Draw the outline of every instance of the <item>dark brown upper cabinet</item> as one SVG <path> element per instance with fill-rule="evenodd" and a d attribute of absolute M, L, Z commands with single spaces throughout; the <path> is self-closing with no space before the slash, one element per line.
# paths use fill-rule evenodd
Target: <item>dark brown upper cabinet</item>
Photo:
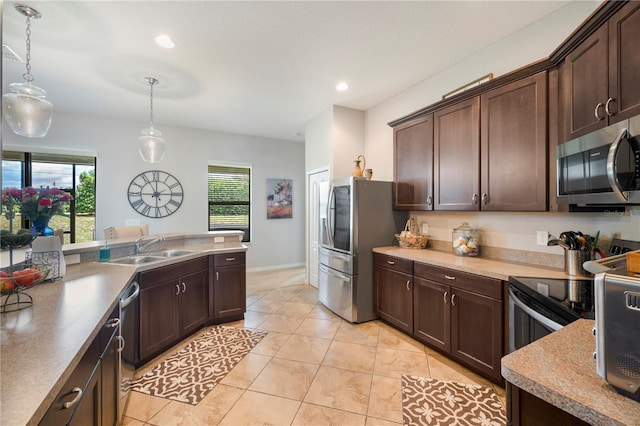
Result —
<path fill-rule="evenodd" d="M 567 55 L 560 67 L 560 88 L 564 126 L 564 141 L 569 140 L 589 133 L 640 113 L 640 55 L 638 49 L 640 42 L 640 2 L 629 2 Z"/>
<path fill-rule="evenodd" d="M 480 156 L 480 97 L 475 97 L 470 99 L 457 103 L 434 113 L 434 210 L 479 210 Z"/>
<path fill-rule="evenodd" d="M 394 128 L 394 210 L 433 210 L 433 114 L 429 114 Z"/>
<path fill-rule="evenodd" d="M 488 211 L 546 211 L 547 204 L 547 72 L 541 72 L 534 75 L 493 90 L 481 95 L 480 108 L 481 113 L 480 198 L 480 209 Z"/>

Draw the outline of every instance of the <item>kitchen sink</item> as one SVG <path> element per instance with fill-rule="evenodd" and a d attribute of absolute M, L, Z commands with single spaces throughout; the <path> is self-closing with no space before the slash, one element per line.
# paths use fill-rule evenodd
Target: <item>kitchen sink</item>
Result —
<path fill-rule="evenodd" d="M 126 264 L 141 264 L 148 263 L 156 261 L 162 260 L 166 257 L 158 256 L 142 255 L 144 256 L 133 256 L 117 259 L 111 260 L 111 263 Z"/>
<path fill-rule="evenodd" d="M 153 252 L 152 252 L 147 255 L 151 256 L 172 257 L 182 256 L 194 253 L 195 252 L 191 250 L 173 249 L 170 249 L 161 251 Z"/>

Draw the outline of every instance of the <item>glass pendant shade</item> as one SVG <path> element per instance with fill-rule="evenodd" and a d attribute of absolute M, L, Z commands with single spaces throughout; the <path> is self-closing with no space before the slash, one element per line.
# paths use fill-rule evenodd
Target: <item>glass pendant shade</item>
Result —
<path fill-rule="evenodd" d="M 165 140 L 160 136 L 163 134 L 152 126 L 141 131 L 142 135 L 138 138 L 139 144 L 139 152 L 144 162 L 155 163 L 162 161 L 164 153 Z"/>
<path fill-rule="evenodd" d="M 45 99 L 46 93 L 44 90 L 34 85 L 30 82 L 24 83 L 12 83 L 9 86 L 11 92 L 3 95 L 2 103 L 3 115 L 12 130 L 18 135 L 28 137 L 45 137 L 52 123 L 53 104 Z"/>

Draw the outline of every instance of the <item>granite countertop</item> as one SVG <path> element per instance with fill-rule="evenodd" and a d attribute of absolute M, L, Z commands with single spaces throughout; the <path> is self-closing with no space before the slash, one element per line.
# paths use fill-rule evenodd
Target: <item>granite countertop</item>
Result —
<path fill-rule="evenodd" d="M 619 394 L 601 378 L 597 375 L 595 361 L 592 355 L 595 348 L 595 339 L 592 333 L 595 320 L 580 319 L 549 335 L 503 357 L 501 371 L 506 380 L 519 388 L 591 424 L 604 425 L 637 425 L 640 418 L 640 403 Z"/>
<path fill-rule="evenodd" d="M 422 250 L 401 248 L 397 246 L 390 246 L 386 247 L 379 247 L 373 248 L 373 251 L 378 253 L 412 260 L 436 266 L 444 267 L 506 281 L 512 276 L 547 278 L 567 278 L 568 276 L 563 270 L 551 268 L 548 268 L 479 257 L 471 257 L 457 256 L 447 252 L 425 249 Z"/>
<path fill-rule="evenodd" d="M 203 235 L 169 239 L 165 246 L 159 245 L 153 249 L 182 248 L 193 250 L 192 254 L 140 265 L 126 265 L 88 261 L 73 265 L 68 265 L 63 279 L 40 284 L 28 290 L 33 299 L 33 306 L 19 311 L 4 313 L 0 315 L 0 393 L 2 397 L 2 409 L 0 413 L 0 424 L 5 425 L 37 424 L 77 365 L 89 345 L 97 335 L 111 312 L 118 304 L 119 297 L 138 272 L 215 253 L 248 250 L 240 241 L 228 241 L 211 243 L 214 232 Z M 65 257 L 70 252 L 91 257 L 102 244 L 95 242 L 79 246 L 69 245 L 70 250 L 64 250 Z M 122 249 L 134 240 L 116 242 Z"/>

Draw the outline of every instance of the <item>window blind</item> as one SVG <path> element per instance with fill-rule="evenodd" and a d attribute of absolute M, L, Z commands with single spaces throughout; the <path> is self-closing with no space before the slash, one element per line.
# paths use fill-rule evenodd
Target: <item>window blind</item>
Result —
<path fill-rule="evenodd" d="M 250 241 L 250 178 L 251 169 L 247 167 L 242 167 L 210 165 L 208 169 L 208 190 L 209 212 L 209 230 L 241 230 L 245 233 L 243 241 Z"/>

